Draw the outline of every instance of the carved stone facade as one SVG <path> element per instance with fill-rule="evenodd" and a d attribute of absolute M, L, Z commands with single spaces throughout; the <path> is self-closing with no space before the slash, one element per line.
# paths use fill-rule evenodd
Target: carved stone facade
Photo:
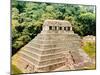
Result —
<path fill-rule="evenodd" d="M 42 72 L 56 71 L 69 70 L 74 70 L 76 69 L 75 65 L 80 63 L 89 62 L 90 59 L 89 58 L 85 52 L 81 49 L 81 45 L 80 41 L 81 41 L 80 37 L 72 31 L 72 27 L 70 23 L 68 21 L 58 20 L 46 20 L 43 25 L 43 30 L 32 40 L 26 45 L 19 50 L 12 58 L 12 64 L 16 65 L 16 67 L 17 67 L 24 73 Z M 62 67 L 65 66 L 65 67 L 63 70 L 61 67 Z M 60 67 L 61 69 L 59 69 Z M 80 69 L 79 67 L 78 69 Z"/>

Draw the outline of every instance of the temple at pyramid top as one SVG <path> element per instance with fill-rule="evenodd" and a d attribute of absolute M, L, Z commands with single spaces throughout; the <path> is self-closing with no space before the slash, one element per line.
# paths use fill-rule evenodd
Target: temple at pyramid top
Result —
<path fill-rule="evenodd" d="M 70 23 L 68 21 L 60 20 L 46 20 L 43 25 L 43 30 L 46 31 L 62 31 L 60 32 L 65 31 L 65 32 L 68 31 L 72 31 L 72 27 Z"/>
<path fill-rule="evenodd" d="M 21 70 L 22 73 L 26 73 L 41 72 L 59 71 L 70 70 L 77 70 L 82 68 L 86 66 L 85 65 L 86 63 L 87 65 L 90 60 L 88 56 L 81 48 L 81 40 L 80 36 L 72 31 L 72 27 L 70 23 L 68 21 L 58 20 L 46 20 L 43 25 L 43 28 L 41 32 L 33 39 L 27 44 L 20 49 L 12 58 L 12 64 L 14 64 L 17 68 Z M 84 64 L 81 67 L 80 63 Z"/>

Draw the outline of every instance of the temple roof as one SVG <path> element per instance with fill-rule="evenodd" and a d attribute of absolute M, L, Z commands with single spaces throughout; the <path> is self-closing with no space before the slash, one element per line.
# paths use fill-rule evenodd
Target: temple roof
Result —
<path fill-rule="evenodd" d="M 71 25 L 68 21 L 60 20 L 45 20 L 44 25 L 51 26 L 71 26 Z"/>

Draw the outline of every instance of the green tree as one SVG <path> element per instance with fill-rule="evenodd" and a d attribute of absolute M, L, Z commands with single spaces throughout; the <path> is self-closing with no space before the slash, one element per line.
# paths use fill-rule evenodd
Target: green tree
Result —
<path fill-rule="evenodd" d="M 82 29 L 81 29 L 84 33 L 84 35 L 96 35 L 96 23 L 95 14 L 88 12 L 90 13 L 81 14 L 78 19 L 78 20 L 81 24 L 82 25 Z"/>
<path fill-rule="evenodd" d="M 95 16 L 94 7 L 85 5 L 76 5 L 66 4 L 62 4 L 56 3 L 58 4 L 52 3 L 42 3 L 30 2 L 20 1 L 12 0 L 12 48 L 13 54 L 17 52 L 20 48 L 26 44 L 32 39 L 39 33 L 41 32 L 42 28 L 42 26 L 45 20 L 48 19 L 53 19 L 66 20 L 70 22 L 72 24 L 74 32 L 77 33 L 82 36 L 87 35 L 95 35 L 95 28 L 96 30 L 95 21 Z"/>

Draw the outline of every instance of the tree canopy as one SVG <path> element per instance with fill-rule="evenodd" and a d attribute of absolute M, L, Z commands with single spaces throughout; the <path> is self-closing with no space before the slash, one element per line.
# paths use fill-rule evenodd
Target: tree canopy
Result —
<path fill-rule="evenodd" d="M 64 4 L 47 3 L 41 3 L 37 2 L 39 3 L 34 2 L 20 1 L 12 0 L 12 50 L 13 54 L 12 55 L 16 53 L 18 50 L 19 49 L 26 44 L 32 39 L 39 33 L 41 32 L 43 23 L 46 19 L 53 19 L 66 20 L 70 21 L 71 25 L 72 24 L 74 32 L 80 35 L 80 36 L 89 35 L 96 35 L 96 24 L 95 13 L 95 9 L 94 11 L 95 6 L 87 5 L 80 5 Z"/>

